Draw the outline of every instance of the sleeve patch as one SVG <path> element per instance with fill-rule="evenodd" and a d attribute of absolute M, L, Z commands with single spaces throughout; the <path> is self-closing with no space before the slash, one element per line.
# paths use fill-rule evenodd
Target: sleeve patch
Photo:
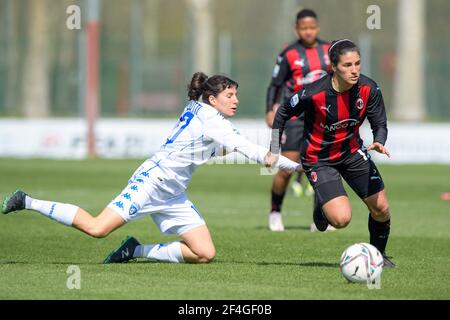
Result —
<path fill-rule="evenodd" d="M 295 94 L 290 100 L 290 105 L 293 109 L 299 102 L 299 98 L 297 94 Z"/>
<path fill-rule="evenodd" d="M 275 66 L 273 70 L 272 77 L 275 78 L 278 76 L 280 70 L 280 66 L 278 64 L 276 65 Z"/>

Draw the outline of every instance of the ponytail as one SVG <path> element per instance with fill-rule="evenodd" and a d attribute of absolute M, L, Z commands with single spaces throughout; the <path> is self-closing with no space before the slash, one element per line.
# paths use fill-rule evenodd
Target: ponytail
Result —
<path fill-rule="evenodd" d="M 188 96 L 190 100 L 199 100 L 200 97 L 203 93 L 206 81 L 208 80 L 208 76 L 202 72 L 196 72 L 193 76 L 190 83 L 187 88 L 188 90 Z"/>

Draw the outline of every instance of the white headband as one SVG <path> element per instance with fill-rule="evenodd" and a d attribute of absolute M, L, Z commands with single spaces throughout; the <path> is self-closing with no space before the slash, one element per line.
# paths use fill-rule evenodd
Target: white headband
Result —
<path fill-rule="evenodd" d="M 351 40 L 347 39 L 343 39 L 339 40 L 332 44 L 329 49 L 329 53 L 331 53 L 332 48 L 337 44 L 341 42 L 348 41 L 348 42 L 352 42 Z"/>

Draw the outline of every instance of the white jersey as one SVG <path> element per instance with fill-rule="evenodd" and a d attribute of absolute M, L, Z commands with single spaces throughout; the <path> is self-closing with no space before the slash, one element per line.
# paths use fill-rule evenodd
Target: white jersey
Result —
<path fill-rule="evenodd" d="M 182 114 L 165 143 L 155 155 L 149 160 L 156 165 L 165 173 L 164 188 L 174 194 L 182 193 L 186 189 L 194 171 L 200 165 L 206 162 L 218 152 L 221 148 L 225 148 L 229 152 L 236 151 L 246 156 L 251 160 L 262 163 L 269 149 L 257 145 L 251 142 L 241 135 L 234 127 L 230 121 L 226 119 L 214 108 L 207 104 L 196 101 L 190 101 L 185 108 Z M 281 156 L 277 166 L 283 169 L 293 171 L 297 169 L 299 164 Z"/>

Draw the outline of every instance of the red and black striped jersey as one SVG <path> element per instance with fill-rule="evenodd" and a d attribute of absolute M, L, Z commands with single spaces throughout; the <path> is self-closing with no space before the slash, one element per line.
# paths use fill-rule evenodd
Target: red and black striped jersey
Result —
<path fill-rule="evenodd" d="M 302 89 L 304 85 L 309 84 L 319 79 L 331 71 L 331 66 L 328 54 L 329 45 L 330 44 L 320 39 L 315 47 L 305 47 L 299 39 L 287 47 L 278 55 L 276 64 L 274 68 L 270 85 L 267 91 L 266 108 L 267 112 L 272 110 L 273 106 L 277 101 L 281 93 L 283 98 L 286 99 Z"/>
<path fill-rule="evenodd" d="M 286 122 L 293 116 L 298 116 L 303 113 L 305 117 L 304 139 L 302 143 L 301 154 L 303 163 L 311 164 L 320 163 L 338 163 L 361 148 L 363 143 L 358 130 L 367 116 L 374 136 L 373 141 L 385 144 L 387 137 L 387 119 L 382 94 L 377 84 L 371 79 L 361 74 L 358 82 L 348 91 L 339 93 L 334 90 L 331 83 L 332 73 L 315 82 L 305 86 L 303 90 L 293 95 L 290 100 L 281 105 L 276 114 L 272 128 L 272 146 L 279 142 Z"/>

